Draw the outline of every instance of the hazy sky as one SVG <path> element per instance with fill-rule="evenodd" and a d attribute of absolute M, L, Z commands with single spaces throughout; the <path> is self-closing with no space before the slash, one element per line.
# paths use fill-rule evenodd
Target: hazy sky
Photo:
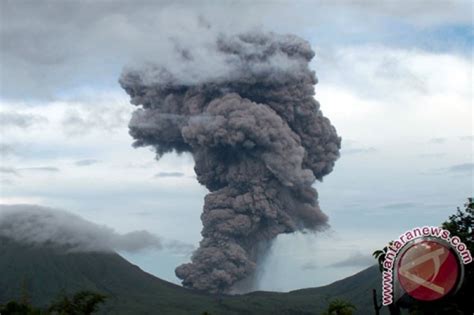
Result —
<path fill-rule="evenodd" d="M 90 221 L 110 227 L 121 234 L 144 229 L 165 240 L 196 246 L 201 237 L 200 215 L 206 190 L 195 180 L 192 156 L 168 154 L 157 162 L 148 148 L 133 149 L 127 126 L 133 108 L 117 81 L 124 65 L 150 60 L 171 60 L 176 42 L 203 43 L 218 32 L 236 32 L 259 28 L 280 33 L 295 33 L 309 41 L 316 53 L 312 66 L 319 80 L 315 93 L 325 116 L 329 118 L 343 139 L 341 156 L 332 173 L 316 184 L 322 209 L 330 218 L 331 229 L 325 233 L 282 235 L 276 240 L 260 274 L 260 289 L 287 290 L 329 283 L 360 270 L 372 263 L 370 253 L 406 230 L 418 225 L 438 225 L 473 193 L 473 144 L 472 80 L 473 9 L 470 1 L 194 1 L 0 1 L 0 204 L 26 203 L 65 209 Z M 189 253 L 166 248 L 125 255 L 128 259 L 160 277 L 175 282 L 174 267 L 189 260 Z"/>

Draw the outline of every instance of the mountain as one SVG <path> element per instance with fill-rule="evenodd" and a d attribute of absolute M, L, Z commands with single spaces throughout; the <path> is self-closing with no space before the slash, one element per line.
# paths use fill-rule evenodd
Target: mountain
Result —
<path fill-rule="evenodd" d="M 92 290 L 108 296 L 107 303 L 101 307 L 101 314 L 201 314 L 206 311 L 212 314 L 320 314 L 327 306 L 329 300 L 338 297 L 351 301 L 357 308 L 356 314 L 372 314 L 372 288 L 380 288 L 381 281 L 378 269 L 374 266 L 352 276 L 323 287 L 305 289 L 284 293 L 259 291 L 243 295 L 230 296 L 226 295 L 217 296 L 190 290 L 160 279 L 145 272 L 115 253 L 69 253 L 62 249 L 45 246 L 41 247 L 16 243 L 6 239 L 0 239 L 0 304 L 20 297 L 25 290 L 30 297 L 32 304 L 39 306 L 45 306 L 62 292 L 68 294 L 83 290 Z"/>

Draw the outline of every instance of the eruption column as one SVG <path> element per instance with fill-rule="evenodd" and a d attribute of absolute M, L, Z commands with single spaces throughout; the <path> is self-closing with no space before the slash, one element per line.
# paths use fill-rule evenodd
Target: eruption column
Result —
<path fill-rule="evenodd" d="M 215 58 L 214 69 L 202 68 L 210 64 L 193 55 L 193 48 L 181 52 L 179 66 L 172 67 L 155 63 L 124 71 L 119 82 L 131 98 L 131 103 L 141 107 L 134 112 L 129 127 L 136 146 L 153 146 L 158 158 L 168 152 L 189 152 L 194 156 L 196 177 L 210 192 L 206 197 L 201 218 L 203 225 L 201 245 L 194 253 L 190 262 L 176 268 L 176 274 L 182 281 L 184 286 L 215 293 L 229 292 L 233 285 L 252 276 L 258 259 L 262 254 L 260 244 L 270 241 L 280 234 L 304 229 L 317 230 L 327 225 L 327 217 L 319 208 L 316 191 L 311 185 L 331 171 L 339 155 L 340 141 L 335 129 L 323 115 L 318 102 L 314 98 L 314 86 L 317 82 L 314 72 L 308 68 L 314 53 L 307 42 L 295 36 L 269 33 L 247 33 L 234 36 L 219 36 L 213 44 L 207 47 L 209 58 Z"/>

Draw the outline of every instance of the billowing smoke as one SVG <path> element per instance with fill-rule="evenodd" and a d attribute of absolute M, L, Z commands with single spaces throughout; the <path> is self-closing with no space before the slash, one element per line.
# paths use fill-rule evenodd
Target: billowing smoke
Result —
<path fill-rule="evenodd" d="M 307 42 L 295 36 L 270 34 L 257 32 L 230 36 L 220 35 L 212 45 L 199 49 L 187 48 L 185 43 L 176 46 L 181 65 L 171 67 L 157 62 L 125 70 L 120 79 L 120 84 L 131 97 L 131 103 L 141 107 L 135 111 L 129 124 L 130 134 L 136 139 L 134 146 L 153 146 L 158 157 L 168 152 L 189 152 L 194 156 L 197 180 L 209 189 L 201 217 L 203 224 L 202 241 L 192 257 L 192 262 L 179 266 L 176 271 L 184 286 L 216 293 L 229 292 L 236 283 L 252 276 L 265 244 L 280 234 L 304 229 L 317 230 L 327 225 L 327 217 L 319 208 L 316 190 L 311 186 L 316 180 L 331 172 L 339 155 L 340 141 L 335 129 L 323 115 L 314 97 L 315 73 L 308 68 L 314 53 Z"/>
<path fill-rule="evenodd" d="M 118 250 L 133 252 L 148 248 L 153 249 L 162 249 L 162 242 L 158 237 L 145 231 L 136 231 L 125 234 L 118 234 L 113 229 L 93 223 L 71 213 L 65 211 L 34 205 L 23 205 L 0 205 L 0 237 L 10 239 L 18 243 L 42 246 L 51 246 L 75 252 L 111 252 Z"/>

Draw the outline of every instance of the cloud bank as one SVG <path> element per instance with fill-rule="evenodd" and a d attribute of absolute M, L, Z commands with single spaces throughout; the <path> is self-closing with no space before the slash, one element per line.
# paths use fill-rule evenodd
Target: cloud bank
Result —
<path fill-rule="evenodd" d="M 90 86 L 114 84 L 114 76 L 121 66 L 131 60 L 157 56 L 164 59 L 178 52 L 186 54 L 186 47 L 177 46 L 175 42 L 206 42 L 216 30 L 226 30 L 232 33 L 245 31 L 258 27 L 280 31 L 284 27 L 286 32 L 300 33 L 315 26 L 332 25 L 332 32 L 347 35 L 332 37 L 332 41 L 346 41 L 353 34 L 347 30 L 347 24 L 356 26 L 354 32 L 374 31 L 389 32 L 387 25 L 393 19 L 402 19 L 405 23 L 417 25 L 421 29 L 447 23 L 456 24 L 471 23 L 471 9 L 469 1 L 407 1 L 402 5 L 392 2 L 360 1 L 300 1 L 297 6 L 288 1 L 220 1 L 136 1 L 47 1 L 1 1 L 0 6 L 2 29 L 0 33 L 2 69 L 0 89 L 3 97 L 48 97 L 87 82 Z"/>
<path fill-rule="evenodd" d="M 145 231 L 135 231 L 125 234 L 119 234 L 112 229 L 105 226 L 96 224 L 71 213 L 56 209 L 34 205 L 19 204 L 17 205 L 0 205 L 0 237 L 8 238 L 17 242 L 25 244 L 51 246 L 58 247 L 77 252 L 108 252 L 119 251 L 134 252 L 146 249 L 162 249 L 162 242 L 158 237 Z"/>

